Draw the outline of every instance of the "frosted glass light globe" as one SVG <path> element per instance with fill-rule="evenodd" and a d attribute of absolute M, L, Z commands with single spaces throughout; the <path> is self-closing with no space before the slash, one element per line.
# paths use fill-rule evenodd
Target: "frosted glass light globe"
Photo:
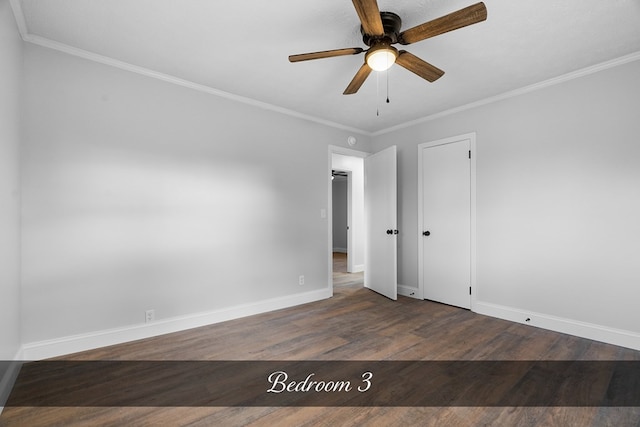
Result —
<path fill-rule="evenodd" d="M 366 58 L 367 63 L 370 68 L 376 71 L 384 71 L 390 68 L 395 62 L 397 55 L 397 50 L 389 46 L 386 46 L 370 51 Z"/>

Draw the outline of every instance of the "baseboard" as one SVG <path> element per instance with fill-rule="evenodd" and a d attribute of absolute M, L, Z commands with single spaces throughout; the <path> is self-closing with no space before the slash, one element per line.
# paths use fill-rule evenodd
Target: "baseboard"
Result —
<path fill-rule="evenodd" d="M 22 349 L 20 349 L 12 361 L 2 361 L 3 365 L 0 370 L 0 415 L 3 411 L 6 403 L 20 371 L 22 364 L 21 360 L 22 358 Z"/>
<path fill-rule="evenodd" d="M 333 252 L 338 253 L 345 253 L 346 255 L 347 251 L 348 253 L 347 248 L 333 248 Z"/>
<path fill-rule="evenodd" d="M 364 264 L 358 264 L 360 265 L 355 265 L 354 264 L 352 273 L 355 273 L 364 272 Z"/>
<path fill-rule="evenodd" d="M 544 314 L 478 301 L 474 305 L 474 312 L 518 323 L 524 324 L 597 341 L 620 346 L 636 350 L 640 350 L 640 334 L 635 332 L 617 329 L 590 323 Z"/>
<path fill-rule="evenodd" d="M 176 317 L 145 324 L 141 324 L 78 335 L 43 341 L 28 343 L 23 346 L 23 356 L 25 360 L 40 360 L 127 342 L 185 330 L 217 323 L 312 302 L 332 297 L 332 289 L 326 288 L 317 290 L 282 297 L 206 312 Z"/>
<path fill-rule="evenodd" d="M 408 286 L 402 285 L 398 285 L 397 287 L 397 291 L 399 295 L 405 296 L 417 299 L 423 299 L 420 295 L 419 288 L 415 287 Z"/>

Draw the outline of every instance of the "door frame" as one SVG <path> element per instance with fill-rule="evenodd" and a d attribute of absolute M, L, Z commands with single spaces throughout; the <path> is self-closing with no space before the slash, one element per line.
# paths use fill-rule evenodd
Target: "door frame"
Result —
<path fill-rule="evenodd" d="M 418 241 L 418 284 L 419 298 L 424 300 L 424 277 L 423 246 L 420 239 L 424 229 L 423 218 L 423 185 L 422 181 L 423 169 L 422 150 L 426 148 L 463 141 L 469 140 L 471 153 L 470 164 L 470 271 L 470 284 L 472 291 L 470 297 L 470 307 L 471 311 L 475 311 L 475 307 L 479 291 L 476 276 L 476 160 L 477 156 L 476 143 L 476 132 L 464 134 L 422 143 L 418 145 L 418 225 L 417 231 Z"/>
<path fill-rule="evenodd" d="M 328 279 L 328 288 L 333 296 L 333 223 L 332 182 L 331 178 L 332 170 L 332 155 L 336 154 L 353 157 L 364 158 L 368 157 L 371 153 L 351 149 L 333 145 L 328 145 L 327 179 L 327 202 L 328 236 L 327 257 Z M 349 245 L 351 242 L 351 228 L 348 233 L 348 252 L 350 249 Z M 353 211 L 351 204 L 351 200 L 348 200 L 349 216 Z M 348 218 L 347 223 L 352 224 L 352 218 Z M 349 187 L 352 186 L 352 179 L 349 179 Z M 349 188 L 349 197 L 351 197 L 352 193 Z"/>

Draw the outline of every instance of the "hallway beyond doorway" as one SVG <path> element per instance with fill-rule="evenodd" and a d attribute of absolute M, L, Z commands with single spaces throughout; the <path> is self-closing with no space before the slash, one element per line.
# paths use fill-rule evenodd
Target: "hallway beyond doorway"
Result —
<path fill-rule="evenodd" d="M 364 286 L 364 272 L 354 273 L 347 273 L 347 253 L 333 252 L 333 287 L 343 287 L 347 286 L 362 287 Z"/>

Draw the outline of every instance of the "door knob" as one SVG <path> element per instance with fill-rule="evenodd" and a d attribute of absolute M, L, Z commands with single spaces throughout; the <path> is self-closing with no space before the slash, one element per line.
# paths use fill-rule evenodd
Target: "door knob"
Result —
<path fill-rule="evenodd" d="M 431 232 L 430 234 L 430 231 L 425 231 L 421 234 L 423 234 L 423 236 L 430 236 Z"/>
<path fill-rule="evenodd" d="M 399 232 L 396 228 L 395 230 L 393 229 L 388 229 L 387 231 L 386 229 L 386 234 L 391 235 L 395 235 L 393 234 L 397 235 Z"/>

